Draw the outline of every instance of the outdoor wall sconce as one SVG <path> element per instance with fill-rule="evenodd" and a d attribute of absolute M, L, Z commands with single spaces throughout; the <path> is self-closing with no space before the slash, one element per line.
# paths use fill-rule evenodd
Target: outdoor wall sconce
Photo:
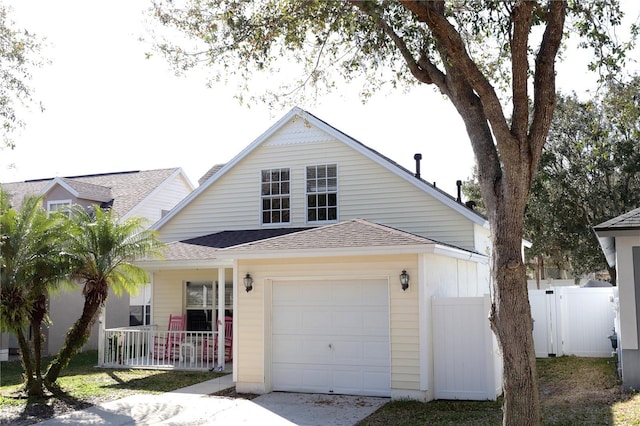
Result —
<path fill-rule="evenodd" d="M 400 281 L 403 291 L 406 291 L 409 286 L 410 278 L 409 274 L 407 274 L 406 270 L 402 270 L 402 272 L 400 275 Z"/>
<path fill-rule="evenodd" d="M 243 280 L 246 292 L 250 292 L 253 288 L 253 280 L 250 274 L 248 273 L 247 273 Z"/>

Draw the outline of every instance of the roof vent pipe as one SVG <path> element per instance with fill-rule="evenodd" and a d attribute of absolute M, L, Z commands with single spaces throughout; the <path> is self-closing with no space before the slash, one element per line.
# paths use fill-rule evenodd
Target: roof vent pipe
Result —
<path fill-rule="evenodd" d="M 415 176 L 416 178 L 420 178 L 420 160 L 422 159 L 422 155 L 420 153 L 416 153 L 414 156 L 414 160 L 416 161 L 416 169 Z"/>
<path fill-rule="evenodd" d="M 462 182 L 461 180 L 457 180 L 456 182 L 457 188 L 457 202 L 461 203 L 461 190 Z"/>

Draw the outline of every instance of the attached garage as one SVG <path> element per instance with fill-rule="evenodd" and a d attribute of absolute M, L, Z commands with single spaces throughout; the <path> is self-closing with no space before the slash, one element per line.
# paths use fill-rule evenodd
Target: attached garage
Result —
<path fill-rule="evenodd" d="M 234 340 L 234 376 L 237 391 L 243 393 L 262 393 L 277 391 L 390 397 L 394 399 L 430 400 L 435 396 L 432 307 L 432 298 L 467 294 L 473 296 L 484 289 L 479 279 L 480 264 L 487 261 L 485 256 L 440 244 L 424 238 L 361 220 L 353 220 L 237 246 L 221 251 L 235 262 L 236 284 L 249 275 L 253 284 L 250 291 L 236 291 L 234 314 L 237 319 Z M 401 285 L 400 276 L 405 270 L 410 279 L 407 287 Z"/>
<path fill-rule="evenodd" d="M 273 390 L 286 391 L 377 396 L 391 396 L 390 334 L 389 317 L 389 296 L 388 279 L 377 280 L 273 281 L 272 294 L 272 379 Z"/>

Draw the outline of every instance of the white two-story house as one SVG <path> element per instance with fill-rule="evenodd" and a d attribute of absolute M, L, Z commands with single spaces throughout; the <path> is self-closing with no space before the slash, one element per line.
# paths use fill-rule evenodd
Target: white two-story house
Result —
<path fill-rule="evenodd" d="M 227 317 L 233 317 L 233 373 L 238 391 L 263 393 L 276 390 L 385 396 L 426 400 L 434 398 L 434 381 L 432 305 L 433 298 L 467 298 L 484 296 L 490 292 L 489 250 L 490 238 L 488 220 L 450 195 L 304 110 L 294 108 L 229 162 L 212 170 L 208 179 L 153 226 L 169 247 L 165 259 L 142 263 L 152 275 L 153 295 L 152 321 L 162 330 L 170 315 L 187 315 L 187 330 L 213 329 Z M 500 391 L 499 372 L 490 392 L 481 398 L 494 398 Z"/>

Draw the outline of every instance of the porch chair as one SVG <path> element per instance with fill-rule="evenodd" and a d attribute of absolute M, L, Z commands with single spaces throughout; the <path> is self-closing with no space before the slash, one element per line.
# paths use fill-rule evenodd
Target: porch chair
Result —
<path fill-rule="evenodd" d="M 179 358 L 180 344 L 183 341 L 186 321 L 186 316 L 180 315 L 175 315 L 171 314 L 169 320 L 167 332 L 164 336 L 154 336 L 153 353 L 153 358 L 160 360 L 174 360 Z"/>
<path fill-rule="evenodd" d="M 233 318 L 229 316 L 225 316 L 224 334 L 224 344 L 225 362 L 228 362 L 232 360 L 233 327 Z M 217 335 L 211 340 L 206 340 L 205 349 L 205 354 L 208 360 L 213 360 L 217 359 Z M 218 323 L 216 320 L 216 332 L 218 328 Z"/>

